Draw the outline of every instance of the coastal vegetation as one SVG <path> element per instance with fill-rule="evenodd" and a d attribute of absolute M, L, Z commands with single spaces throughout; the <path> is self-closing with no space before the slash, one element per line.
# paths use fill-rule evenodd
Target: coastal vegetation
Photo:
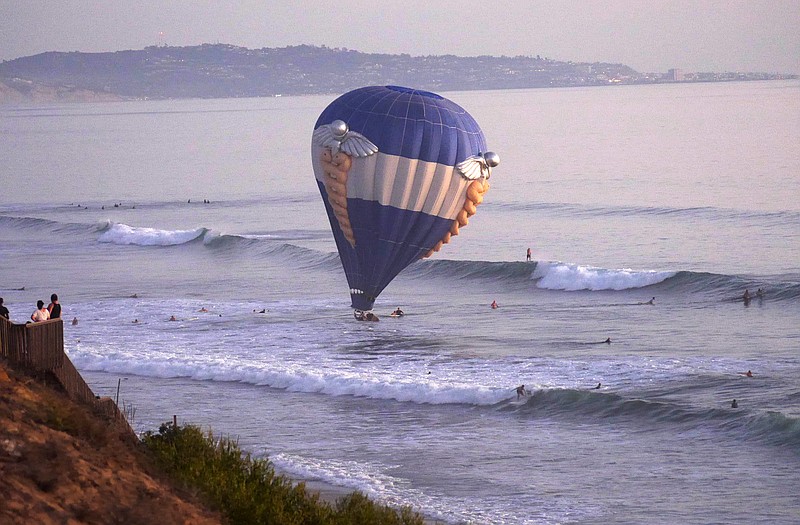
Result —
<path fill-rule="evenodd" d="M 219 510 L 234 524 L 317 524 L 321 525 L 422 524 L 423 519 L 408 508 L 398 510 L 372 502 L 362 494 L 355 492 L 338 500 L 334 506 L 321 500 L 317 494 L 309 493 L 303 483 L 296 484 L 284 476 L 277 475 L 268 459 L 258 459 L 242 452 L 235 441 L 225 437 L 215 438 L 211 432 L 204 433 L 196 426 L 179 427 L 170 423 L 161 425 L 157 433 L 147 431 L 142 441 L 154 455 L 158 463 L 171 477 L 198 494 L 214 508 Z"/>

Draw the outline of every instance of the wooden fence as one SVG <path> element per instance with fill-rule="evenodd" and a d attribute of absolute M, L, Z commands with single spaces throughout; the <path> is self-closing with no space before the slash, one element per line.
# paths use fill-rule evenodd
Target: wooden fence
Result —
<path fill-rule="evenodd" d="M 107 398 L 101 399 L 97 398 L 64 351 L 63 334 L 63 323 L 60 318 L 37 323 L 17 324 L 0 317 L 0 357 L 7 359 L 11 364 L 36 373 L 51 374 L 61 385 L 70 399 L 89 405 L 103 414 L 121 422 L 133 432 L 113 400 Z"/>

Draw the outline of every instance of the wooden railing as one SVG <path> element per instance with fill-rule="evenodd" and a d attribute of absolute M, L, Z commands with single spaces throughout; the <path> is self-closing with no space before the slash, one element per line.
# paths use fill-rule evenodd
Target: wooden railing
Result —
<path fill-rule="evenodd" d="M 0 317 L 0 357 L 7 359 L 11 364 L 38 373 L 49 373 L 59 382 L 70 399 L 90 405 L 104 414 L 122 422 L 130 428 L 113 400 L 109 399 L 98 399 L 84 380 L 64 351 L 63 334 L 63 323 L 60 318 L 37 323 L 17 324 Z"/>

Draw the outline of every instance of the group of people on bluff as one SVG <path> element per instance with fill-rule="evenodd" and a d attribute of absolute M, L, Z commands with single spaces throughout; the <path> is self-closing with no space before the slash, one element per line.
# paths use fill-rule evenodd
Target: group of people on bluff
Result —
<path fill-rule="evenodd" d="M 61 306 L 59 302 L 57 294 L 51 294 L 51 302 L 45 309 L 43 300 L 37 300 L 37 309 L 31 314 L 30 318 L 32 322 L 40 322 L 52 319 L 60 318 L 61 314 Z"/>
<path fill-rule="evenodd" d="M 59 302 L 58 295 L 54 293 L 50 298 L 50 303 L 46 308 L 44 305 L 44 301 L 40 300 L 37 301 L 36 310 L 31 314 L 29 322 L 42 322 L 47 320 L 60 318 L 62 311 L 61 305 Z M 3 298 L 0 296 L 0 316 L 10 321 L 10 313 L 7 307 L 5 307 Z M 76 317 L 72 322 L 73 325 L 78 323 Z"/>

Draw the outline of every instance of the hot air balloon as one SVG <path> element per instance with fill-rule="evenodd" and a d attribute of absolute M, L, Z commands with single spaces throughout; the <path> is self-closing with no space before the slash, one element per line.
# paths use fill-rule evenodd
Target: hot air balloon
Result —
<path fill-rule="evenodd" d="M 322 111 L 316 123 L 312 138 L 312 161 L 315 175 L 350 289 L 352 306 L 358 313 L 371 310 L 377 297 L 399 272 L 413 262 L 436 252 L 465 226 L 488 190 L 491 168 L 499 163 L 498 155 L 486 151 L 485 138 L 476 121 L 459 105 L 435 93 L 397 86 L 368 86 L 343 94 Z"/>

